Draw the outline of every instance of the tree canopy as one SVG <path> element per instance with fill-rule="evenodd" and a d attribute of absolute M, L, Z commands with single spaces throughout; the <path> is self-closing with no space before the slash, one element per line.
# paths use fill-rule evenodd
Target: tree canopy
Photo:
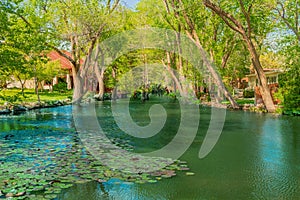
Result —
<path fill-rule="evenodd" d="M 177 78 L 173 76 L 176 88 L 182 92 L 193 88 L 194 92 L 198 93 L 201 87 L 207 87 L 208 77 L 194 70 L 190 63 L 182 58 L 180 54 L 154 49 L 143 49 L 118 57 L 112 54 L 115 50 L 102 47 L 101 43 L 110 37 L 128 30 L 152 27 L 171 29 L 177 32 L 176 38 L 172 44 L 176 48 L 181 52 L 180 45 L 182 33 L 188 35 L 195 45 L 204 49 L 218 72 L 214 75 L 213 67 L 211 70 L 214 83 L 225 95 L 234 107 L 238 106 L 232 96 L 236 83 L 252 71 L 256 73 L 259 88 L 265 105 L 268 111 L 274 113 L 275 109 L 263 68 L 280 68 L 286 72 L 281 77 L 280 88 L 278 95 L 287 109 L 294 109 L 299 107 L 299 65 L 300 45 L 299 20 L 300 4 L 298 0 L 271 0 L 255 1 L 245 0 L 233 1 L 197 0 L 193 1 L 177 0 L 141 0 L 134 10 L 125 6 L 118 0 L 89 0 L 85 1 L 77 0 L 48 1 L 40 0 L 2 0 L 0 4 L 0 86 L 3 87 L 13 79 L 19 80 L 23 86 L 25 81 L 34 77 L 45 80 L 58 73 L 53 63 L 46 64 L 42 57 L 45 52 L 55 50 L 72 64 L 72 73 L 74 84 L 74 99 L 80 101 L 84 91 L 84 79 L 91 69 L 99 85 L 99 95 L 104 95 L 104 87 L 113 87 L 124 74 L 136 66 L 145 64 L 145 57 L 148 63 L 162 62 L 168 70 L 175 69 L 178 73 Z M 101 65 L 107 56 L 115 61 L 110 65 L 105 67 Z M 182 84 L 189 80 L 189 84 Z"/>

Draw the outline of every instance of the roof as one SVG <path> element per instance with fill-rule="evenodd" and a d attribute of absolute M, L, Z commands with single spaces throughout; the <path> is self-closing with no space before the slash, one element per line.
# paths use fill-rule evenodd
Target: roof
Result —
<path fill-rule="evenodd" d="M 275 75 L 280 74 L 284 72 L 284 70 L 280 69 L 275 69 L 269 68 L 271 69 L 263 69 L 263 70 L 266 76 L 267 75 Z M 256 77 L 256 74 L 255 73 L 251 73 L 251 74 L 246 75 L 246 77 Z"/>
<path fill-rule="evenodd" d="M 54 61 L 59 60 L 61 65 L 62 70 L 63 69 L 72 70 L 72 65 L 70 61 L 66 58 L 62 56 L 57 52 L 55 51 L 51 51 L 51 52 L 47 54 L 47 56 L 50 60 Z M 70 52 L 64 51 L 62 52 L 71 57 L 72 57 Z"/>

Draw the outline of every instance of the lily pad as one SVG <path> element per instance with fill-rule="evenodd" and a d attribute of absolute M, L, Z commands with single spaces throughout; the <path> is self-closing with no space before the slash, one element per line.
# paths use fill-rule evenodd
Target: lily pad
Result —
<path fill-rule="evenodd" d="M 191 172 L 186 172 L 187 177 L 188 176 L 192 176 L 196 174 L 192 172 Z"/>

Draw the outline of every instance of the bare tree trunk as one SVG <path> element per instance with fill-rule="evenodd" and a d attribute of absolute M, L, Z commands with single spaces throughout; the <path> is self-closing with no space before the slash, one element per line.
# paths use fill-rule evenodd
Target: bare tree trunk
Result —
<path fill-rule="evenodd" d="M 180 30 L 181 32 L 181 27 L 182 26 L 178 25 L 178 32 L 176 32 L 176 41 L 179 54 L 178 57 L 178 63 L 177 68 L 179 76 L 179 79 L 181 87 L 182 93 L 181 95 L 187 97 L 188 95 L 188 91 L 189 85 L 186 80 L 186 79 L 183 74 L 184 74 L 183 69 L 183 63 L 181 55 L 182 55 L 181 40 L 181 35 Z"/>
<path fill-rule="evenodd" d="M 181 82 L 180 81 L 176 76 L 174 73 L 174 71 L 172 69 L 171 65 L 170 52 L 166 52 L 167 60 L 167 65 L 166 65 L 163 63 L 165 67 L 169 72 L 172 78 L 175 83 L 177 88 L 179 91 L 181 96 L 186 97 L 184 92 L 182 88 Z"/>
<path fill-rule="evenodd" d="M 104 70 L 96 69 L 96 74 L 98 82 L 99 88 L 98 96 L 100 96 L 97 98 L 103 99 L 105 91 L 104 76 Z"/>
<path fill-rule="evenodd" d="M 252 41 L 246 38 L 244 39 L 247 43 L 248 49 L 251 55 L 252 61 L 256 75 L 258 79 L 259 89 L 262 96 L 263 101 L 265 106 L 269 113 L 270 112 L 274 112 L 276 111 L 274 103 L 271 95 L 270 90 L 268 86 L 266 77 L 264 73 L 263 69 L 259 60 L 259 57 L 253 44 Z"/>
<path fill-rule="evenodd" d="M 81 102 L 84 92 L 84 88 L 83 90 L 84 86 L 83 88 L 84 81 L 80 75 L 80 73 L 73 67 L 72 71 L 73 75 L 74 90 L 73 93 L 73 102 L 74 104 L 78 104 Z"/>
<path fill-rule="evenodd" d="M 26 82 L 26 80 L 22 81 L 23 80 L 19 77 L 16 78 L 19 80 L 19 81 L 21 85 L 21 91 L 23 98 L 25 96 L 24 91 L 24 86 Z"/>
<path fill-rule="evenodd" d="M 117 84 L 115 84 L 114 87 L 113 91 L 112 92 L 112 100 L 116 100 L 117 98 Z M 114 83 L 117 83 L 116 82 L 116 69 L 113 65 L 112 70 L 112 78 L 114 79 Z"/>
<path fill-rule="evenodd" d="M 105 91 L 104 78 L 105 67 L 104 64 L 104 53 L 102 49 L 100 48 L 99 43 L 96 48 L 94 66 L 95 73 L 98 81 L 99 90 L 98 94 L 98 98 L 102 100 L 103 100 L 104 95 Z M 101 57 L 101 62 L 99 65 L 99 53 Z"/>
<path fill-rule="evenodd" d="M 21 91 L 23 98 L 25 96 L 24 91 L 24 84 L 26 83 L 21 83 Z"/>
<path fill-rule="evenodd" d="M 40 103 L 40 99 L 38 87 L 38 79 L 35 75 L 34 79 L 35 85 L 35 94 L 36 92 L 38 102 Z"/>

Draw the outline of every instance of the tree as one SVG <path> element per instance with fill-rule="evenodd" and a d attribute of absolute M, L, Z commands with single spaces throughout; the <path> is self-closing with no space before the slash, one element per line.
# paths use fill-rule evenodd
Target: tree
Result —
<path fill-rule="evenodd" d="M 300 1 L 298 0 L 293 1 L 287 0 L 278 0 L 276 1 L 277 5 L 274 8 L 278 15 L 281 21 L 296 37 L 298 41 L 298 44 L 300 44 L 300 24 L 299 20 L 300 14 Z"/>
<path fill-rule="evenodd" d="M 262 7 L 261 6 L 261 2 L 259 5 L 252 2 L 247 1 L 246 3 L 241 0 L 238 1 L 238 5 L 228 3 L 228 7 L 233 6 L 234 8 L 234 12 L 239 14 L 235 16 L 226 11 L 216 4 L 209 0 L 203 0 L 204 5 L 222 18 L 225 23 L 234 31 L 241 35 L 248 49 L 251 56 L 251 59 L 258 81 L 260 92 L 267 110 L 270 112 L 275 112 L 275 108 L 274 103 L 272 99 L 265 75 L 259 59 L 259 55 L 257 49 L 253 40 L 253 34 L 255 34 L 254 30 L 253 21 L 258 20 L 253 14 L 254 7 L 256 12 L 258 11 L 258 6 Z"/>
<path fill-rule="evenodd" d="M 300 4 L 299 0 L 293 1 L 289 1 L 277 0 L 276 6 L 274 6 L 275 14 L 280 23 L 278 25 L 277 29 L 285 33 L 283 37 L 279 38 L 278 44 L 279 48 L 279 52 L 285 59 L 283 66 L 285 68 L 285 72 L 281 75 L 279 81 L 280 87 L 279 91 L 277 95 L 281 96 L 282 103 L 284 106 L 284 110 L 288 112 L 292 111 L 299 114 L 300 102 L 300 91 L 299 87 L 300 71 L 300 46 L 299 48 L 300 40 L 300 28 L 299 24 Z"/>
<path fill-rule="evenodd" d="M 2 15 L 4 15 L 6 20 L 0 28 L 2 33 L 1 39 L 2 41 L 0 49 L 2 56 L 0 57 L 4 72 L 5 71 L 15 78 L 14 79 L 20 82 L 23 96 L 24 96 L 24 86 L 27 80 L 34 76 L 34 64 L 35 60 L 41 56 L 42 51 L 46 50 L 45 43 L 47 39 L 44 35 L 40 34 L 36 34 L 36 30 L 40 27 L 33 27 L 29 21 L 25 19 L 23 15 L 26 11 L 29 15 L 31 11 L 28 7 L 27 11 L 24 7 L 18 7 L 17 3 L 13 1 L 1 1 L 0 6 Z"/>
<path fill-rule="evenodd" d="M 90 64 L 92 54 L 98 39 L 99 39 L 105 30 L 115 26 L 113 12 L 118 9 L 119 0 L 114 1 L 108 0 L 104 1 L 92 0 L 85 1 L 69 0 L 56 1 L 30 0 L 31 1 L 17 2 L 15 3 L 6 1 L 3 7 L 9 12 L 13 14 L 26 23 L 36 35 L 42 36 L 46 38 L 43 45 L 55 50 L 62 56 L 69 60 L 72 65 L 72 69 L 74 85 L 74 94 L 73 99 L 74 103 L 80 102 L 84 92 L 84 79 L 89 68 L 91 68 Z M 69 50 L 71 54 L 65 53 L 67 52 L 57 46 L 63 47 L 67 50 Z"/>
<path fill-rule="evenodd" d="M 168 10 L 172 9 L 175 17 L 176 19 L 180 24 L 183 30 L 187 33 L 188 37 L 192 40 L 197 47 L 201 53 L 204 65 L 208 67 L 207 68 L 212 77 L 213 77 L 214 81 L 218 87 L 219 91 L 220 89 L 226 97 L 230 102 L 233 108 L 239 108 L 238 104 L 235 101 L 225 86 L 222 81 L 222 79 L 213 66 L 211 61 L 208 59 L 206 54 L 201 43 L 199 35 L 197 32 L 198 31 L 197 27 L 200 27 L 204 25 L 206 16 L 202 12 L 197 15 L 191 15 L 194 13 L 192 12 L 187 13 L 187 7 L 181 0 L 175 1 L 170 1 L 165 0 L 166 8 Z M 197 8 L 199 7 L 191 6 L 189 4 L 188 8 Z M 195 19 L 199 21 L 199 24 L 195 23 Z M 216 100 L 220 102 L 220 100 L 217 96 Z M 196 2 L 192 2 L 196 5 Z"/>
<path fill-rule="evenodd" d="M 54 47 L 55 50 L 62 56 L 68 59 L 72 64 L 72 69 L 74 84 L 74 94 L 73 98 L 75 103 L 80 102 L 84 92 L 83 84 L 84 86 L 84 78 L 91 64 L 91 57 L 98 40 L 104 32 L 105 28 L 114 26 L 114 19 L 112 14 L 118 6 L 119 0 L 112 2 L 110 0 L 98 2 L 97 0 L 83 1 L 64 0 L 66 1 L 53 2 L 49 9 L 55 11 L 52 13 L 53 19 L 53 27 L 55 27 L 57 32 L 56 37 L 68 43 L 70 47 L 71 56 L 67 55 L 62 51 Z"/>

